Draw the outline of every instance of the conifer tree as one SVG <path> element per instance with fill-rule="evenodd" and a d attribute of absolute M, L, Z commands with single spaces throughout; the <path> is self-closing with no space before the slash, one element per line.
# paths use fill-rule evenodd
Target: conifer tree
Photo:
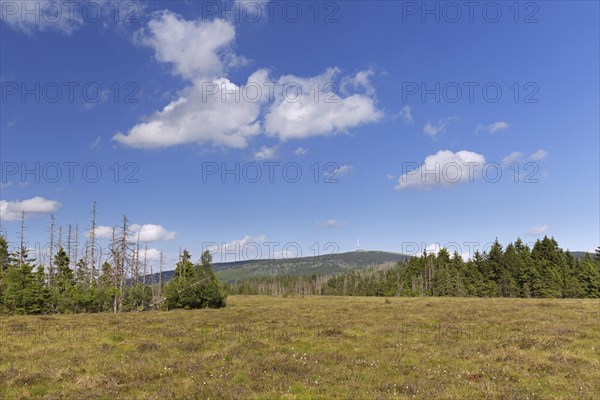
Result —
<path fill-rule="evenodd" d="M 69 312 L 73 311 L 74 301 L 74 292 L 75 280 L 72 271 L 69 266 L 70 260 L 64 248 L 60 247 L 54 259 L 54 265 L 56 273 L 54 283 L 52 287 L 53 307 L 60 312 Z"/>

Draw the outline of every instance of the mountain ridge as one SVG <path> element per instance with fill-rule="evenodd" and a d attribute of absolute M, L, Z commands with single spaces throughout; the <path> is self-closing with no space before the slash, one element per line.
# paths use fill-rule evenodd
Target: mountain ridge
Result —
<path fill-rule="evenodd" d="M 276 259 L 260 259 L 213 263 L 211 267 L 221 282 L 230 282 L 259 277 L 292 276 L 321 275 L 332 275 L 347 272 L 364 270 L 378 265 L 406 260 L 412 256 L 400 253 L 372 250 L 363 250 L 323 255 Z M 172 278 L 175 270 L 169 270 L 162 273 L 162 279 L 164 283 Z M 584 257 L 587 252 L 581 251 L 573 251 L 573 256 L 579 259 Z M 154 273 L 154 279 L 156 282 L 160 273 Z"/>
<path fill-rule="evenodd" d="M 323 255 L 276 259 L 263 259 L 213 263 L 212 268 L 219 279 L 224 282 L 238 281 L 249 278 L 271 276 L 281 276 L 286 275 L 291 276 L 314 275 L 330 275 L 345 272 L 360 270 L 387 263 L 395 263 L 412 257 L 404 254 L 382 251 L 352 251 L 341 253 Z M 163 272 L 162 281 L 168 281 L 174 274 L 174 270 Z M 155 272 L 153 279 L 157 280 L 159 274 Z"/>

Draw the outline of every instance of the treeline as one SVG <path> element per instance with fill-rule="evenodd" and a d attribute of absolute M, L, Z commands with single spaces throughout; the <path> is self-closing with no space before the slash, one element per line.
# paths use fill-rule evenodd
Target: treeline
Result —
<path fill-rule="evenodd" d="M 54 244 L 54 216 L 51 221 L 49 254 L 48 261 L 37 262 L 30 257 L 24 241 L 23 214 L 21 227 L 20 244 L 17 250 L 10 252 L 6 236 L 0 236 L 0 313 L 19 314 L 40 314 L 61 313 L 141 311 L 155 309 L 224 307 L 226 298 L 225 291 L 211 268 L 212 258 L 208 250 L 203 254 L 200 263 L 194 264 L 188 251 L 184 250 L 176 264 L 175 275 L 166 285 L 162 280 L 162 251 L 160 257 L 160 272 L 156 281 L 152 269 L 148 271 L 145 255 L 141 260 L 140 243 L 132 240 L 127 219 L 124 215 L 120 228 L 114 228 L 110 245 L 110 256 L 97 267 L 93 249 L 75 262 L 71 257 L 70 240 L 66 251 L 60 239 Z M 93 228 L 90 234 L 91 241 L 95 241 Z M 94 216 L 92 227 L 96 224 Z"/>
<path fill-rule="evenodd" d="M 444 248 L 436 254 L 423 254 L 392 266 L 376 268 L 358 272 L 351 272 L 330 276 L 289 277 L 273 278 L 255 278 L 229 284 L 226 289 L 232 294 L 291 295 L 396 296 L 438 296 L 556 298 L 600 298 L 600 246 L 593 259 L 588 253 L 581 260 L 561 249 L 553 238 L 544 237 L 529 248 L 520 239 L 504 248 L 496 239 L 489 252 L 477 253 L 467 262 L 457 252 L 452 255 Z"/>

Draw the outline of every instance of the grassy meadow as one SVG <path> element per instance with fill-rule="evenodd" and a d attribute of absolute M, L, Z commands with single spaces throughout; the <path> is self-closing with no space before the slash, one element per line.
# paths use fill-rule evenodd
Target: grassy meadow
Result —
<path fill-rule="evenodd" d="M 297 297 L 230 296 L 225 309 L 113 314 L 90 314 L 35 316 L 0 316 L 0 399 L 389 399 L 600 399 L 600 300 L 554 300 L 454 298 Z"/>

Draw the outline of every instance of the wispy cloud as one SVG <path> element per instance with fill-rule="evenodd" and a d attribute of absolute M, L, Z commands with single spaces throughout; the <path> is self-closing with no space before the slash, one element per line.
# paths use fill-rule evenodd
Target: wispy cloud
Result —
<path fill-rule="evenodd" d="M 319 223 L 319 226 L 326 228 L 339 228 L 343 226 L 344 226 L 344 224 L 334 219 L 329 219 L 329 220 Z"/>
<path fill-rule="evenodd" d="M 98 147 L 101 141 L 101 137 L 99 135 L 95 140 L 94 142 L 90 143 L 90 148 L 94 149 L 94 148 Z"/>
<path fill-rule="evenodd" d="M 505 167 L 511 165 L 523 157 L 523 153 L 518 151 L 515 151 L 510 154 L 502 159 L 501 163 L 503 167 Z"/>
<path fill-rule="evenodd" d="M 329 172 L 325 172 L 324 176 L 332 178 L 346 176 L 353 174 L 355 172 L 355 168 L 351 165 L 342 165 Z"/>
<path fill-rule="evenodd" d="M 414 122 L 413 113 L 412 115 L 413 108 L 409 105 L 405 105 L 401 110 L 399 115 L 401 116 L 406 123 L 412 123 Z"/>
<path fill-rule="evenodd" d="M 546 159 L 549 154 L 549 152 L 543 149 L 540 149 L 532 154 L 531 153 L 530 159 L 536 161 L 540 161 Z"/>
<path fill-rule="evenodd" d="M 294 152 L 297 156 L 302 156 L 307 154 L 308 152 L 308 150 L 302 147 L 299 147 L 295 149 Z"/>
<path fill-rule="evenodd" d="M 272 147 L 262 146 L 259 151 L 255 152 L 253 157 L 257 160 L 265 160 L 275 158 L 277 150 L 276 146 Z"/>
<path fill-rule="evenodd" d="M 546 224 L 539 226 L 535 226 L 531 228 L 530 227 L 529 233 L 530 235 L 535 236 L 540 236 L 544 234 L 549 230 L 549 226 Z"/>
<path fill-rule="evenodd" d="M 499 121 L 488 125 L 478 125 L 475 132 L 478 133 L 481 131 L 486 131 L 491 134 L 495 133 L 501 130 L 508 129 L 510 126 L 510 124 L 504 121 Z"/>
<path fill-rule="evenodd" d="M 449 117 L 445 119 L 440 119 L 436 122 L 427 121 L 423 129 L 423 133 L 429 136 L 434 137 L 441 133 L 443 133 L 451 122 L 458 120 L 458 117 Z"/>

